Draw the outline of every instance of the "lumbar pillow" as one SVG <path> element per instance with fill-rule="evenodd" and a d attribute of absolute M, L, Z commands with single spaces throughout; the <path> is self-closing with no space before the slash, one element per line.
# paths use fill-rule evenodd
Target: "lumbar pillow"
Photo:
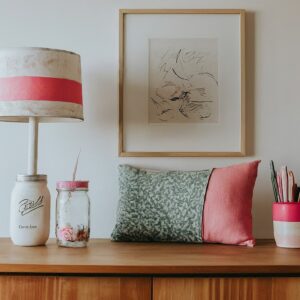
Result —
<path fill-rule="evenodd" d="M 119 181 L 120 197 L 117 220 L 117 223 L 112 233 L 112 239 L 119 241 L 160 241 L 189 242 L 198 243 L 202 242 L 202 214 L 205 194 L 211 170 L 195 171 L 168 171 L 162 172 L 145 170 L 126 165 L 119 165 Z"/>
<path fill-rule="evenodd" d="M 153 171 L 141 169 L 126 165 L 119 165 L 119 180 L 120 198 L 116 225 L 112 233 L 112 239 L 116 241 L 164 241 L 200 243 L 204 242 L 234 244 L 252 246 L 256 243 L 252 234 L 252 196 L 260 160 L 219 169 L 194 171 Z"/>

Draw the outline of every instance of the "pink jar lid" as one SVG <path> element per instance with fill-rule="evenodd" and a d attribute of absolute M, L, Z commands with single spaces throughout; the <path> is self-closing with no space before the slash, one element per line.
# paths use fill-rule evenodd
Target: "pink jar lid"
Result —
<path fill-rule="evenodd" d="M 58 181 L 56 184 L 56 188 L 59 189 L 73 190 L 76 189 L 88 189 L 88 186 L 89 182 L 87 181 Z"/>

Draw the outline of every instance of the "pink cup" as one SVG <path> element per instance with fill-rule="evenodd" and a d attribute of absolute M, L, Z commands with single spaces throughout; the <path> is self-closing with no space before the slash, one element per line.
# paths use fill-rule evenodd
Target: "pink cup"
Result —
<path fill-rule="evenodd" d="M 274 235 L 276 243 L 278 247 L 293 248 L 300 248 L 300 203 L 296 202 L 288 202 L 282 203 L 273 203 L 273 219 Z"/>

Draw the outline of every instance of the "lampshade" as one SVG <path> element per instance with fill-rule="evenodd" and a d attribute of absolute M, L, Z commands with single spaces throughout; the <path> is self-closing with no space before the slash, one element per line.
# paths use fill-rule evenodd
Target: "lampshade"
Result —
<path fill-rule="evenodd" d="M 39 122 L 64 121 L 78 119 L 83 120 L 82 90 L 81 81 L 81 73 L 80 56 L 75 53 L 62 50 L 43 48 L 33 48 L 4 48 L 0 49 L 0 121 L 28 122 L 29 117 L 39 117 Z"/>

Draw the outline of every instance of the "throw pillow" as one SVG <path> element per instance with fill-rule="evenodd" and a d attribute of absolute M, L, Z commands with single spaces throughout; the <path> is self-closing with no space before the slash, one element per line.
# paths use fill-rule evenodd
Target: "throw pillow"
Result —
<path fill-rule="evenodd" d="M 118 241 L 161 241 L 184 242 L 200 243 L 202 240 L 201 226 L 202 222 L 202 212 L 206 190 L 211 170 L 195 171 L 173 171 L 159 172 L 141 169 L 125 165 L 119 165 L 119 183 L 120 197 L 117 220 L 117 223 L 112 233 L 112 239 Z"/>
<path fill-rule="evenodd" d="M 216 243 L 233 244 L 253 246 L 255 242 L 252 231 L 252 201 L 253 191 L 257 175 L 258 166 L 261 161 L 252 161 L 254 162 L 245 163 L 222 168 L 217 168 L 213 170 L 208 186 L 205 202 L 203 216 L 203 241 L 211 243 Z"/>

